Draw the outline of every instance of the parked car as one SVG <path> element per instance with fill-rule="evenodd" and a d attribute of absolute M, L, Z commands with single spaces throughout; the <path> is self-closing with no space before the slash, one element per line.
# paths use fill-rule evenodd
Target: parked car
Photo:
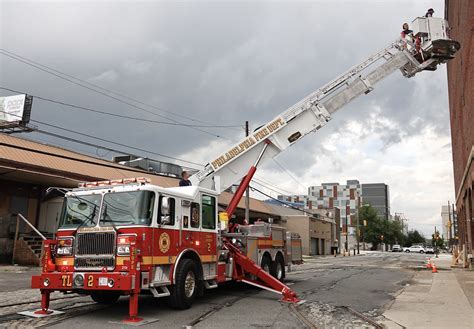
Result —
<path fill-rule="evenodd" d="M 395 244 L 394 246 L 393 244 L 391 251 L 394 252 L 401 252 L 402 250 L 401 246 L 397 244 Z"/>
<path fill-rule="evenodd" d="M 421 253 L 425 253 L 425 248 L 423 246 L 419 245 L 415 245 L 408 247 L 404 248 L 404 252 L 411 253 L 409 252 Z"/>
<path fill-rule="evenodd" d="M 430 246 L 429 246 L 425 248 L 425 253 L 430 254 L 434 254 L 435 252 L 434 248 Z"/>

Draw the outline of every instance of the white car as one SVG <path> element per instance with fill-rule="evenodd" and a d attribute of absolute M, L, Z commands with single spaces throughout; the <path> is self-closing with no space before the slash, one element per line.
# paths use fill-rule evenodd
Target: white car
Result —
<path fill-rule="evenodd" d="M 429 246 L 425 248 L 425 253 L 430 254 L 434 254 L 435 252 L 434 248 Z"/>
<path fill-rule="evenodd" d="M 425 248 L 423 246 L 417 245 L 412 245 L 414 246 L 404 248 L 404 252 L 411 253 L 409 252 L 420 253 L 425 253 Z"/>

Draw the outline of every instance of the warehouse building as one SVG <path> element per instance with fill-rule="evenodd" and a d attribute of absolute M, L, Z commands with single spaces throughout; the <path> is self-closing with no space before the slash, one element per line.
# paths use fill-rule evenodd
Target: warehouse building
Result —
<path fill-rule="evenodd" d="M 315 209 L 307 211 L 301 211 L 279 205 L 269 205 L 273 210 L 281 216 L 281 225 L 286 227 L 288 231 L 296 232 L 300 235 L 302 243 L 302 251 L 304 255 L 314 256 L 319 255 L 331 255 L 335 249 L 338 253 L 340 249 L 340 237 L 341 233 L 339 228 L 340 214 L 339 209 Z"/>

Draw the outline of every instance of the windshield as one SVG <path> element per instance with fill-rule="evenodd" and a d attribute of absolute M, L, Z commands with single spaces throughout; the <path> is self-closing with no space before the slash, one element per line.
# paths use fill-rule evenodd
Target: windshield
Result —
<path fill-rule="evenodd" d="M 84 195 L 82 196 L 70 196 L 66 197 L 63 205 L 63 209 L 60 221 L 59 228 L 75 228 L 80 227 L 95 226 L 98 218 L 101 199 L 101 195 Z"/>
<path fill-rule="evenodd" d="M 148 191 L 132 191 L 130 192 L 126 192 L 108 193 L 104 195 L 102 214 L 100 220 L 100 225 L 105 225 L 109 224 L 116 225 L 150 225 L 153 213 L 155 196 L 154 192 Z"/>

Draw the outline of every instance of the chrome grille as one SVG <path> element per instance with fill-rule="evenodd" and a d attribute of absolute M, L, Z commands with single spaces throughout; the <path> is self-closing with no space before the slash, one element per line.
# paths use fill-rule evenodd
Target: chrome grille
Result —
<path fill-rule="evenodd" d="M 85 257 L 83 258 L 76 258 L 75 261 L 75 268 L 80 269 L 90 269 L 88 270 L 95 269 L 100 270 L 105 267 L 108 269 L 113 269 L 115 264 L 115 260 L 114 257 Z"/>
<path fill-rule="evenodd" d="M 115 232 L 107 231 L 109 232 L 79 232 L 76 237 L 75 258 L 75 269 L 80 270 L 102 270 L 104 267 L 108 270 L 113 270 L 115 267 L 115 259 L 116 237 Z"/>
<path fill-rule="evenodd" d="M 115 232 L 99 232 L 97 233 L 78 233 L 77 238 L 77 242 L 76 255 L 114 255 L 115 251 Z"/>

